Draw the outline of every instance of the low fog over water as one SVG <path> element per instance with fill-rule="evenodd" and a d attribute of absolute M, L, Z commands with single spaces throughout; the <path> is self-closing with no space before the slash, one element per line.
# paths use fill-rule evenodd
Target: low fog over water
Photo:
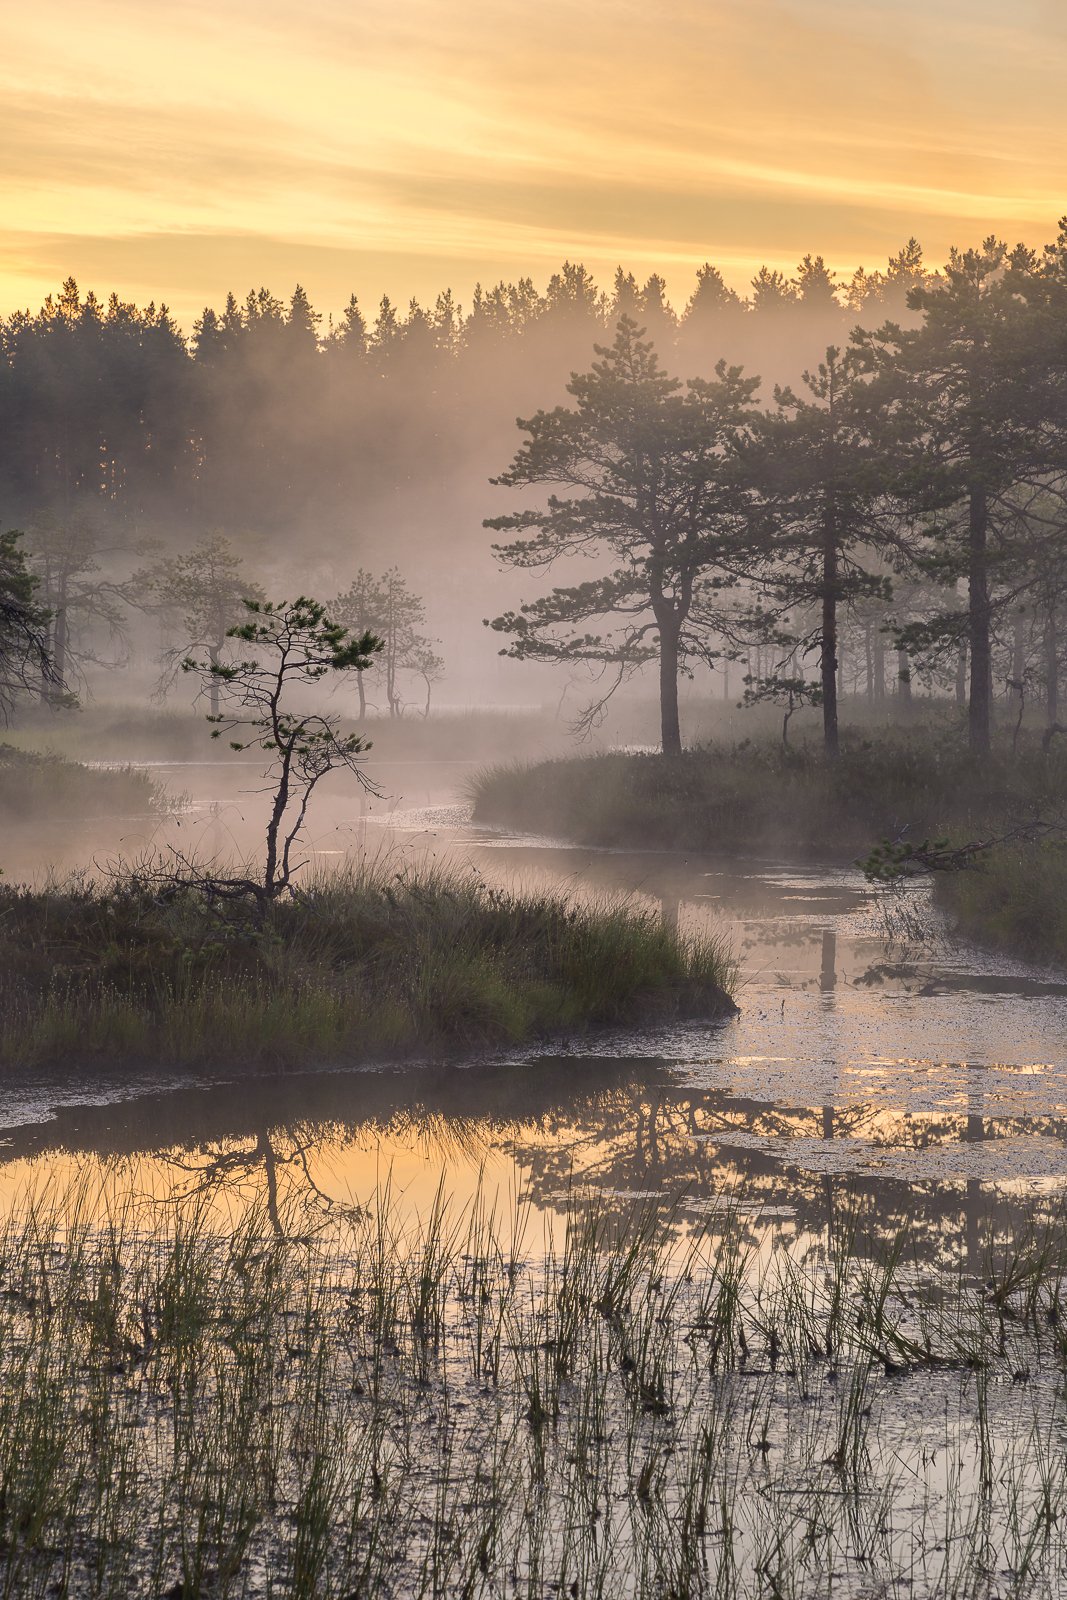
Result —
<path fill-rule="evenodd" d="M 206 309 L 193 328 L 179 329 L 164 310 L 140 307 L 69 282 L 37 313 L 9 317 L 3 327 L 0 422 L 6 442 L 0 469 L 5 525 L 23 528 L 50 602 L 65 613 L 71 665 L 87 672 L 97 693 L 129 698 L 155 687 L 159 649 L 174 641 L 173 618 L 144 616 L 145 594 L 130 591 L 129 579 L 163 556 L 182 556 L 207 536 L 223 535 L 243 563 L 245 579 L 278 596 L 303 590 L 325 599 L 347 589 L 361 567 L 378 573 L 394 566 L 426 605 L 426 634 L 441 641 L 445 675 L 440 694 L 454 702 L 554 700 L 565 687 L 502 662 L 483 622 L 527 595 L 493 561 L 482 519 L 514 509 L 514 496 L 489 484 L 519 448 L 515 419 L 567 401 L 566 383 L 595 359 L 594 344 L 610 343 L 620 316 L 632 316 L 646 332 L 666 369 L 680 378 L 711 377 L 720 358 L 759 378 L 768 405 L 775 383 L 798 384 L 831 344 L 845 346 L 854 324 L 913 319 L 906 297 L 927 271 L 914 240 L 884 269 L 837 284 L 819 257 L 806 257 L 794 278 L 764 270 L 744 299 L 709 265 L 694 284 L 618 272 L 614 284 L 598 285 L 579 264 L 566 264 L 543 288 L 529 279 L 479 288 L 472 304 L 460 307 L 446 289 L 432 306 L 364 306 L 313 308 L 301 289 L 258 290 Z M 100 663 L 129 662 L 110 686 Z M 409 682 L 404 697 L 419 705 L 421 685 Z"/>

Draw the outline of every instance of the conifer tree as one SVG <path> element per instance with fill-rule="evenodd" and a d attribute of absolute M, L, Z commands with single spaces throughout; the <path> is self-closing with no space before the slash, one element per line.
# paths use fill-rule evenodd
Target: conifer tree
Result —
<path fill-rule="evenodd" d="M 710 626 L 698 623 L 693 610 L 701 583 L 734 567 L 748 530 L 746 493 L 738 465 L 737 443 L 759 382 L 720 362 L 714 381 L 691 380 L 683 397 L 680 383 L 663 372 L 653 347 L 633 320 L 622 318 L 611 347 L 599 346 L 591 372 L 573 376 L 567 389 L 577 404 L 539 413 L 518 425 L 529 435 L 508 470 L 496 482 L 511 487 L 550 487 L 547 503 L 486 521 L 487 527 L 519 537 L 494 547 L 502 564 L 522 570 L 549 570 L 572 557 L 595 558 L 602 564 L 595 577 L 560 588 L 488 624 L 513 638 L 503 655 L 592 666 L 609 674 L 609 687 L 585 713 L 591 719 L 622 680 L 646 662 L 658 659 L 662 748 L 668 755 L 681 752 L 678 701 L 678 672 L 690 656 L 709 653 Z"/>
<path fill-rule="evenodd" d="M 965 623 L 969 662 L 968 721 L 970 748 L 980 756 L 991 748 L 992 640 L 996 582 L 1010 579 L 1017 551 L 1012 547 L 1018 519 L 1011 495 L 1022 484 L 1039 481 L 1053 466 L 1042 424 L 1042 386 L 1034 381 L 1031 323 L 1014 279 L 1030 270 L 1029 254 L 1021 249 L 1010 255 L 1004 243 L 990 236 L 979 250 L 953 252 L 941 278 L 921 283 L 908 294 L 909 306 L 923 314 L 922 326 L 909 330 L 890 322 L 877 332 L 856 337 L 878 376 L 871 392 L 882 416 L 886 446 L 897 455 L 896 487 L 913 513 L 926 517 L 935 543 L 937 574 L 942 584 L 962 580 L 967 588 Z M 960 614 L 950 612 L 926 627 L 930 640 L 960 632 Z"/>
<path fill-rule="evenodd" d="M 767 590 L 776 597 L 779 612 L 772 618 L 779 631 L 814 608 L 813 625 L 785 639 L 792 660 L 815 649 L 818 654 L 818 703 L 822 708 L 825 750 L 832 757 L 838 754 L 838 643 L 841 606 L 872 595 L 888 599 L 886 578 L 864 566 L 865 547 L 878 546 L 885 509 L 882 475 L 867 425 L 866 385 L 859 353 L 830 346 L 816 371 L 803 376 L 810 398 L 799 397 L 790 389 L 775 388 L 778 415 L 766 418 L 762 428 L 764 505 L 772 524 L 770 569 L 763 574 Z M 792 669 L 785 675 L 789 696 L 795 698 L 803 681 Z M 773 683 L 758 686 L 764 699 L 773 691 Z"/>

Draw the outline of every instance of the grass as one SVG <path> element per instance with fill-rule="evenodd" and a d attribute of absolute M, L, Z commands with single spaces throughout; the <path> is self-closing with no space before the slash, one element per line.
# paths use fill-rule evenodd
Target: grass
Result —
<path fill-rule="evenodd" d="M 141 814 L 162 810 L 167 802 L 162 787 L 144 772 L 127 767 L 113 769 L 91 768 L 60 756 L 20 749 L 7 742 L 0 744 L 0 815 L 6 822 L 33 823 L 121 814 Z"/>
<path fill-rule="evenodd" d="M 249 906 L 211 904 L 194 888 L 166 894 L 128 878 L 102 883 L 80 878 L 42 888 L 0 887 L 0 1064 L 10 1067 L 56 1062 L 294 1065 L 325 1064 L 498 1045 L 606 1026 L 728 1014 L 734 966 L 720 942 L 680 938 L 651 914 L 620 903 L 584 904 L 561 896 L 512 893 L 489 888 L 475 875 L 402 865 L 388 859 L 310 880 L 291 896 L 257 911 Z"/>
<path fill-rule="evenodd" d="M 1001 846 L 970 870 L 940 875 L 935 879 L 935 901 L 944 909 L 959 932 L 976 941 L 1045 964 L 1067 967 L 1067 845 L 1062 842 Z"/>
<path fill-rule="evenodd" d="M 909 1260 L 906 1232 L 873 1252 L 848 1228 L 786 1244 L 724 1204 L 705 1230 L 660 1229 L 640 1206 L 615 1227 L 593 1199 L 572 1205 L 557 1236 L 541 1247 L 523 1210 L 500 1216 L 487 1195 L 456 1212 L 442 1190 L 423 1216 L 401 1212 L 387 1182 L 365 1205 L 313 1215 L 249 1205 L 220 1222 L 200 1190 L 177 1202 L 139 1200 L 130 1181 L 102 1209 L 95 1186 L 23 1197 L 0 1235 L 0 1587 L 5 1596 L 307 1597 L 484 1600 L 500 1595 L 765 1600 L 822 1595 L 1056 1596 L 1067 1581 L 1061 1399 L 1067 1364 L 1062 1285 L 1067 1249 L 1062 1219 L 1011 1241 L 993 1239 L 973 1271 L 924 1272 Z"/>
<path fill-rule="evenodd" d="M 471 786 L 475 817 L 599 846 L 715 851 L 783 852 L 847 862 L 882 838 L 903 832 L 916 839 L 948 832 L 963 835 L 1023 814 L 1034 805 L 1061 808 L 1067 791 L 1067 756 L 1059 746 L 1046 756 L 1033 747 L 1015 757 L 1001 752 L 979 765 L 958 742 L 930 731 L 883 735 L 876 741 L 849 736 L 835 765 L 827 763 L 817 745 L 784 750 L 780 743 L 705 746 L 675 757 L 617 752 L 524 765 L 498 765 L 478 774 Z"/>

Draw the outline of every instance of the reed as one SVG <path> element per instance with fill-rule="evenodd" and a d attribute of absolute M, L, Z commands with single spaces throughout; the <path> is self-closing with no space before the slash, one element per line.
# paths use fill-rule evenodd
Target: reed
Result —
<path fill-rule="evenodd" d="M 219 1212 L 218 1199 L 146 1200 L 129 1173 L 124 1185 L 29 1192 L 8 1210 L 0 1237 L 0 1593 L 12 1596 L 402 1596 L 589 1595 L 749 1597 L 908 1593 L 919 1596 L 1062 1593 L 1067 1577 L 1060 1400 L 1067 1369 L 1054 1318 L 1067 1251 L 1062 1219 L 1036 1243 L 997 1242 L 992 1283 L 921 1269 L 898 1240 L 874 1260 L 851 1237 L 786 1239 L 725 1205 L 701 1230 L 638 1206 L 620 1222 L 592 1195 L 575 1195 L 554 1248 L 530 1249 L 526 1214 L 502 1214 L 482 1196 L 462 1212 L 441 1191 L 424 1216 L 411 1219 L 388 1183 L 362 1208 L 334 1209 L 314 1227 L 294 1199 Z"/>

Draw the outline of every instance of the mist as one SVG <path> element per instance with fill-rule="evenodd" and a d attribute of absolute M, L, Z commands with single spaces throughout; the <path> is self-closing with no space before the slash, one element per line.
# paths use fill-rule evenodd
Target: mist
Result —
<path fill-rule="evenodd" d="M 263 288 L 204 311 L 193 329 L 182 332 L 163 307 L 138 307 L 67 284 L 34 315 L 16 314 L 3 322 L 0 415 L 5 440 L 0 485 L 5 525 L 23 528 L 50 605 L 58 603 L 49 560 L 63 540 L 80 542 L 112 588 L 110 612 L 61 597 L 90 698 L 139 698 L 155 688 L 154 666 L 167 641 L 120 589 L 146 562 L 146 549 L 179 556 L 207 536 L 224 535 L 243 562 L 249 578 L 274 596 L 304 590 L 326 599 L 346 589 L 358 570 L 394 567 L 426 604 L 425 634 L 439 641 L 444 673 L 435 697 L 450 705 L 554 703 L 566 681 L 500 660 L 499 643 L 481 624 L 517 599 L 516 582 L 495 563 L 482 519 L 511 508 L 508 495 L 488 482 L 508 464 L 521 440 L 514 420 L 565 402 L 570 373 L 587 369 L 623 314 L 640 321 L 666 369 L 683 379 L 710 375 L 722 357 L 759 377 L 767 404 L 775 384 L 796 383 L 831 343 L 846 344 L 851 326 L 909 316 L 906 294 L 925 274 L 914 242 L 880 272 L 836 286 L 819 258 L 806 258 L 794 279 L 764 271 L 743 300 L 708 266 L 693 286 L 677 285 L 677 311 L 661 277 L 640 284 L 620 268 L 613 284 L 598 286 L 579 264 L 566 264 L 541 290 L 528 278 L 479 290 L 466 310 L 444 289 L 432 306 L 349 307 L 325 316 L 298 289 L 283 300 Z M 420 693 L 413 682 L 406 697 L 414 709 Z"/>

